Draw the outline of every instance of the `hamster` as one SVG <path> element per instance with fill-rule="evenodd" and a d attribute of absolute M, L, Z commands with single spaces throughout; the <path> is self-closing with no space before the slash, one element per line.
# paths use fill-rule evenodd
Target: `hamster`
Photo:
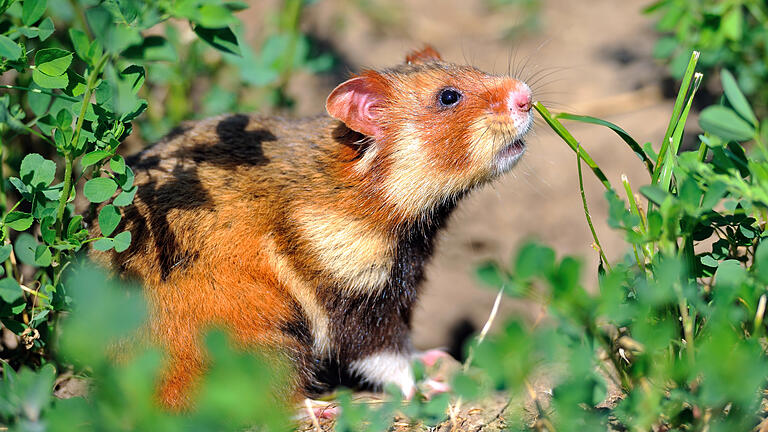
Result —
<path fill-rule="evenodd" d="M 524 136 L 532 126 L 531 89 L 516 78 L 486 74 L 476 68 L 445 62 L 432 47 L 409 54 L 405 63 L 384 70 L 367 70 L 335 87 L 326 100 L 327 115 L 303 119 L 234 114 L 184 124 L 158 143 L 128 160 L 139 188 L 133 205 L 125 207 L 122 228 L 132 231 L 133 243 L 127 251 L 102 253 L 101 257 L 121 274 L 142 282 L 149 307 L 148 339 L 166 354 L 158 393 L 159 402 L 171 409 L 187 409 L 207 365 L 201 334 L 211 327 L 224 327 L 243 350 L 277 349 L 290 359 L 295 394 L 313 396 L 341 383 L 377 388 L 393 382 L 407 395 L 413 394 L 411 319 L 436 234 L 464 195 L 510 170 L 525 152 Z"/>

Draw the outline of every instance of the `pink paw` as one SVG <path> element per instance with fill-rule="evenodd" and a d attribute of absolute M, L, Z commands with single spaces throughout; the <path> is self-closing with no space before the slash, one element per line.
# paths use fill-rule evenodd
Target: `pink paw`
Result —
<path fill-rule="evenodd" d="M 416 355 L 416 358 L 420 360 L 426 367 L 430 368 L 436 365 L 438 361 L 447 359 L 450 361 L 454 360 L 449 354 L 444 351 L 437 349 L 430 349 L 432 350 L 425 351 Z"/>
<path fill-rule="evenodd" d="M 304 406 L 298 417 L 311 419 L 313 422 L 319 419 L 335 419 L 341 414 L 341 407 L 331 402 L 321 401 L 307 398 L 304 402 Z"/>
<path fill-rule="evenodd" d="M 418 384 L 422 395 L 428 399 L 438 394 L 450 392 L 452 388 L 447 382 L 458 362 L 446 352 L 438 349 L 432 349 L 415 355 L 414 357 L 425 365 L 426 369 L 426 379 Z"/>

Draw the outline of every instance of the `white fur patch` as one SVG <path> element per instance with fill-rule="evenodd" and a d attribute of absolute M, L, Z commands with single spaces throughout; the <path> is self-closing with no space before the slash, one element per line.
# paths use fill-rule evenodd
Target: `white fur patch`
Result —
<path fill-rule="evenodd" d="M 380 352 L 359 360 L 352 362 L 350 366 L 350 371 L 358 375 L 367 383 L 379 386 L 385 384 L 392 383 L 398 386 L 406 397 L 412 397 L 415 391 L 415 383 L 411 363 L 411 356 L 406 354 L 387 352 Z"/>
<path fill-rule="evenodd" d="M 365 294 L 373 292 L 383 287 L 388 280 L 393 261 L 393 254 L 389 240 L 384 233 L 374 231 L 362 222 L 351 217 L 322 208 L 303 208 L 296 212 L 295 217 L 299 223 L 302 233 L 316 253 L 320 264 L 344 282 L 354 293 Z"/>

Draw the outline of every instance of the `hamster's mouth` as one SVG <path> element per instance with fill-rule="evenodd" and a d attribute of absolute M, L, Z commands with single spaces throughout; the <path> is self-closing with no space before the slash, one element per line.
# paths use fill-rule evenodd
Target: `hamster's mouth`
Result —
<path fill-rule="evenodd" d="M 526 149 L 525 141 L 521 138 L 518 138 L 513 141 L 504 147 L 497 153 L 495 163 L 496 174 L 503 174 L 512 168 L 520 158 Z"/>
<path fill-rule="evenodd" d="M 499 153 L 499 158 L 518 158 L 525 150 L 525 142 L 521 139 L 516 139 L 511 143 L 504 147 Z"/>

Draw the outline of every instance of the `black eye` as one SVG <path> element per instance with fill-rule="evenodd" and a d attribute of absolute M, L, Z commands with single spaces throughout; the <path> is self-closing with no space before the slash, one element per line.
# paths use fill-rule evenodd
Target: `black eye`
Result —
<path fill-rule="evenodd" d="M 447 88 L 442 90 L 439 95 L 439 99 L 440 103 L 444 106 L 451 106 L 456 104 L 461 99 L 462 95 L 456 90 L 451 88 Z"/>

